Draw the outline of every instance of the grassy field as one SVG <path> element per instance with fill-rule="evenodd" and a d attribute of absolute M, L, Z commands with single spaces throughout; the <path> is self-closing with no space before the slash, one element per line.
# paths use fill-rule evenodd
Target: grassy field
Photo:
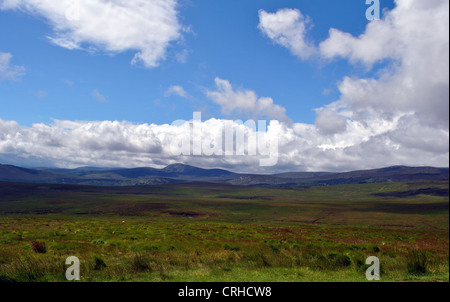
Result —
<path fill-rule="evenodd" d="M 81 260 L 81 281 L 365 281 L 365 259 L 369 256 L 378 256 L 381 264 L 381 281 L 449 281 L 449 213 L 448 182 L 413 182 L 409 183 L 383 183 L 282 189 L 203 184 L 186 184 L 146 187 L 92 187 L 56 185 L 0 183 L 0 281 L 65 281 L 65 258 L 76 255 Z"/>

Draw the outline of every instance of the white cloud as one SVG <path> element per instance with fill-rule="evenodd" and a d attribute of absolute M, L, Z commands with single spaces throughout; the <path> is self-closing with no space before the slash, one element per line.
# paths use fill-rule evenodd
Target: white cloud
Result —
<path fill-rule="evenodd" d="M 207 97 L 209 98 L 221 107 L 223 113 L 227 115 L 237 114 L 237 115 L 241 114 L 255 119 L 268 117 L 284 122 L 290 122 L 286 115 L 286 109 L 274 103 L 273 99 L 269 97 L 258 97 L 254 91 L 248 90 L 234 90 L 230 82 L 219 78 L 215 78 L 216 90 L 208 90 L 206 93 Z"/>
<path fill-rule="evenodd" d="M 64 121 L 56 120 L 51 124 L 34 124 L 30 127 L 23 127 L 12 121 L 4 121 L 0 119 L 0 158 L 14 158 L 20 160 L 22 164 L 38 159 L 52 165 L 73 167 L 86 165 L 131 167 L 136 166 L 162 166 L 173 163 L 182 162 L 203 166 L 216 166 L 253 165 L 258 166 L 261 156 L 234 156 L 230 157 L 210 156 L 175 156 L 172 152 L 172 143 L 180 137 L 191 137 L 192 122 L 185 122 L 178 126 L 170 125 L 140 124 L 112 121 Z M 238 128 L 247 136 L 255 136 L 256 132 L 252 128 L 230 121 L 211 119 L 200 124 L 200 136 L 204 142 L 215 141 L 222 141 L 221 136 L 225 124 Z M 277 125 L 270 125 L 268 135 L 276 135 Z"/>
<path fill-rule="evenodd" d="M 165 59 L 167 49 L 170 43 L 180 38 L 182 29 L 178 21 L 176 8 L 177 0 L 154 0 L 150 1 L 144 0 L 114 0 L 110 1 L 96 0 L 61 0 L 57 1 L 49 0 L 0 0 L 0 10 L 20 10 L 35 16 L 46 18 L 53 29 L 53 34 L 48 37 L 51 42 L 59 46 L 69 49 L 84 49 L 90 51 L 98 51 L 112 53 L 118 53 L 131 50 L 136 52 L 132 61 L 133 64 L 141 63 L 147 67 L 156 67 L 160 61 Z"/>
<path fill-rule="evenodd" d="M 170 97 L 168 96 L 176 95 L 185 98 L 190 98 L 191 96 L 185 91 L 183 87 L 178 85 L 174 85 L 174 86 L 169 87 L 164 94 L 165 97 Z"/>
<path fill-rule="evenodd" d="M 311 25 L 311 20 L 307 15 L 306 17 L 297 9 L 282 9 L 274 13 L 269 13 L 263 10 L 259 10 L 259 23 L 258 27 L 261 31 L 263 33 L 275 43 L 287 48 L 295 55 L 303 59 L 308 59 L 315 53 L 316 49 L 312 42 L 308 41 L 307 36 L 308 30 Z"/>
<path fill-rule="evenodd" d="M 370 113 L 389 118 L 396 115 L 414 112 L 414 122 L 431 124 L 435 127 L 441 129 L 448 129 L 449 121 L 449 2 L 445 0 L 439 1 L 397 1 L 397 7 L 390 12 L 386 12 L 383 20 L 369 23 L 364 33 L 357 38 L 334 29 L 330 31 L 330 37 L 325 41 L 321 43 L 321 53 L 329 58 L 336 57 L 343 57 L 348 59 L 352 62 L 361 62 L 369 66 L 377 62 L 385 60 L 390 60 L 386 68 L 379 71 L 379 78 L 355 78 L 345 77 L 338 87 L 341 94 L 341 100 L 350 106 L 357 117 Z"/>
<path fill-rule="evenodd" d="M 368 23 L 364 33 L 357 37 L 333 28 L 329 32 L 329 38 L 320 44 L 320 51 L 322 56 L 326 58 L 341 57 L 350 59 L 353 62 L 361 62 L 370 65 L 387 58 L 404 60 L 406 56 L 414 55 L 410 52 L 423 51 L 423 45 L 434 45 L 438 48 L 428 49 L 438 56 L 441 51 L 445 50 L 445 37 L 449 34 L 448 7 L 448 1 L 443 0 L 423 1 L 397 0 L 395 8 L 391 11 L 386 11 L 382 20 Z"/>
<path fill-rule="evenodd" d="M 104 103 L 108 102 L 108 99 L 104 96 L 98 91 L 97 90 L 93 90 L 92 93 L 91 93 L 94 98 L 98 101 L 102 103 Z"/>
<path fill-rule="evenodd" d="M 12 56 L 10 53 L 6 53 L 0 52 L 0 81 L 5 80 L 10 80 L 15 81 L 19 79 L 20 77 L 24 75 L 25 69 L 23 66 L 11 65 L 11 62 Z"/>
<path fill-rule="evenodd" d="M 413 112 L 416 118 L 423 122 L 433 123 L 435 127 L 446 129 L 449 125 L 449 2 L 445 0 L 421 1 L 397 0 L 395 9 L 385 12 L 382 20 L 369 22 L 364 32 L 357 37 L 334 28 L 330 29 L 328 38 L 316 46 L 305 41 L 306 27 L 311 21 L 296 9 L 282 9 L 275 13 L 260 12 L 260 22 L 259 27 L 269 38 L 291 50 L 294 55 L 304 59 L 316 49 L 321 58 L 327 61 L 336 58 L 348 59 L 352 64 L 364 64 L 369 71 L 378 63 L 383 63 L 385 67 L 377 70 L 377 77 L 344 77 L 338 86 L 341 95 L 340 100 L 348 105 L 353 112 L 353 118 L 357 119 L 369 115 L 376 115 L 391 119 L 397 115 Z M 323 121 L 318 115 L 318 122 Z"/>
<path fill-rule="evenodd" d="M 401 164 L 418 165 L 424 164 L 448 166 L 449 118 L 449 2 L 445 0 L 421 1 L 397 0 L 395 9 L 385 12 L 382 20 L 369 22 L 363 33 L 357 37 L 334 28 L 330 29 L 328 38 L 317 46 L 309 44 L 309 49 L 316 48 L 319 56 L 325 62 L 332 63 L 334 59 L 346 59 L 352 64 L 361 64 L 376 75 L 364 77 L 346 76 L 338 84 L 340 100 L 316 110 L 317 115 L 315 125 L 294 124 L 295 133 L 306 140 L 308 146 L 317 146 L 324 157 L 320 160 L 312 156 L 322 167 L 339 168 L 343 164 L 347 167 L 385 166 L 391 164 Z M 286 22 L 277 20 L 276 15 L 288 12 L 295 16 L 294 10 L 283 10 L 271 15 L 276 25 L 264 27 L 273 28 L 273 33 L 269 35 L 273 40 L 291 50 L 294 55 L 303 58 L 301 50 L 296 53 L 294 45 L 304 37 L 304 30 L 299 30 L 301 35 L 288 34 L 293 26 L 284 24 L 296 24 L 295 17 L 287 18 Z M 312 154 L 311 149 L 305 153 Z"/>
<path fill-rule="evenodd" d="M 415 166 L 419 165 L 448 166 L 448 130 L 436 131 L 432 128 L 408 122 L 413 116 L 406 115 L 389 122 L 377 119 L 365 125 L 361 122 L 348 120 L 347 130 L 333 135 L 325 135 L 314 125 L 296 123 L 291 126 L 275 122 L 270 124 L 264 136 L 268 139 L 278 139 L 278 165 L 265 170 L 259 166 L 259 160 L 268 156 L 259 152 L 255 155 L 214 156 L 174 156 L 171 149 L 174 139 L 192 136 L 192 123 L 186 122 L 178 126 L 170 125 L 140 124 L 112 121 L 55 121 L 51 124 L 34 124 L 30 127 L 20 126 L 17 122 L 0 120 L 0 159 L 14 160 L 19 164 L 38 164 L 54 165 L 62 167 L 91 166 L 121 166 L 126 167 L 149 166 L 163 166 L 178 162 L 205 167 L 219 167 L 244 172 L 269 172 L 302 170 L 311 171 L 315 170 L 342 171 L 356 169 L 373 168 L 401 164 Z M 245 134 L 247 138 L 256 136 L 254 129 L 230 120 L 209 119 L 201 123 L 199 137 L 205 142 L 222 142 L 224 125 L 229 125 Z M 248 145 L 243 146 L 234 144 L 233 148 L 244 148 L 247 155 Z"/>

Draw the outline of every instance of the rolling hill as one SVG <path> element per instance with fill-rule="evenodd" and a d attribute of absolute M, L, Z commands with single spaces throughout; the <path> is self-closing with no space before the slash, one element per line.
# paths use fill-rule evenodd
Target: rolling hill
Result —
<path fill-rule="evenodd" d="M 275 187 L 298 186 L 320 186 L 340 184 L 348 184 L 417 181 L 436 181 L 449 180 L 449 168 L 395 166 L 378 169 L 354 171 L 341 173 L 323 172 L 293 172 L 269 175 L 245 174 L 234 173 L 223 169 L 204 169 L 192 166 L 180 164 L 170 165 L 162 169 L 144 167 L 127 169 L 90 167 L 73 169 L 30 169 L 9 165 L 0 165 L 0 181 L 40 183 L 71 184 L 106 186 L 123 186 L 169 184 L 176 183 L 201 182 L 253 186 L 271 186 Z"/>

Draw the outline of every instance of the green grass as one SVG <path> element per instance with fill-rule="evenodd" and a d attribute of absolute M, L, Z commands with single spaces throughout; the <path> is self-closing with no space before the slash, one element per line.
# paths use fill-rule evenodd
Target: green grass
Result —
<path fill-rule="evenodd" d="M 448 197 L 425 195 L 395 197 L 394 193 L 425 188 L 448 188 L 448 182 L 429 183 L 422 182 L 349 185 L 288 189 L 277 189 L 223 186 L 219 185 L 178 185 L 151 187 L 109 188 L 28 185 L 28 195 L 22 184 L 20 190 L 1 188 L 0 203 L 0 281 L 65 281 L 65 258 L 76 255 L 81 261 L 81 281 L 151 281 L 160 282 L 195 281 L 365 281 L 366 257 L 377 256 L 381 264 L 381 281 L 449 281 L 449 268 Z M 385 198 L 373 194 L 388 193 Z"/>

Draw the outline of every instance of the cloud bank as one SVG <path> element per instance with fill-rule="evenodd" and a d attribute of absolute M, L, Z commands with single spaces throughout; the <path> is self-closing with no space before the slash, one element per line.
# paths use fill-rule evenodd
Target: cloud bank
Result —
<path fill-rule="evenodd" d="M 343 171 L 355 169 L 372 168 L 398 164 L 448 166 L 449 130 L 438 130 L 419 123 L 411 130 L 410 118 L 415 118 L 411 115 L 395 119 L 390 122 L 375 120 L 367 124 L 359 122 L 347 120 L 346 131 L 332 135 L 323 133 L 323 130 L 313 125 L 297 123 L 290 126 L 284 123 L 272 122 L 268 127 L 268 139 L 278 139 L 278 165 L 265 170 L 259 166 L 259 160 L 268 157 L 263 154 L 223 156 L 174 156 L 171 148 L 173 141 L 181 137 L 192 137 L 192 123 L 187 122 L 180 125 L 133 124 L 128 122 L 108 121 L 55 121 L 51 124 L 35 124 L 31 127 L 20 126 L 17 122 L 0 120 L 0 160 L 8 159 L 9 163 L 19 163 L 27 165 L 49 165 L 63 167 L 94 166 L 121 166 L 125 167 L 154 166 L 159 167 L 178 162 L 205 167 L 219 167 L 244 172 L 268 172 L 300 170 L 311 171 Z M 206 141 L 221 141 L 225 125 L 230 123 L 248 136 L 256 135 L 254 129 L 235 121 L 216 119 L 201 122 L 201 138 Z"/>

